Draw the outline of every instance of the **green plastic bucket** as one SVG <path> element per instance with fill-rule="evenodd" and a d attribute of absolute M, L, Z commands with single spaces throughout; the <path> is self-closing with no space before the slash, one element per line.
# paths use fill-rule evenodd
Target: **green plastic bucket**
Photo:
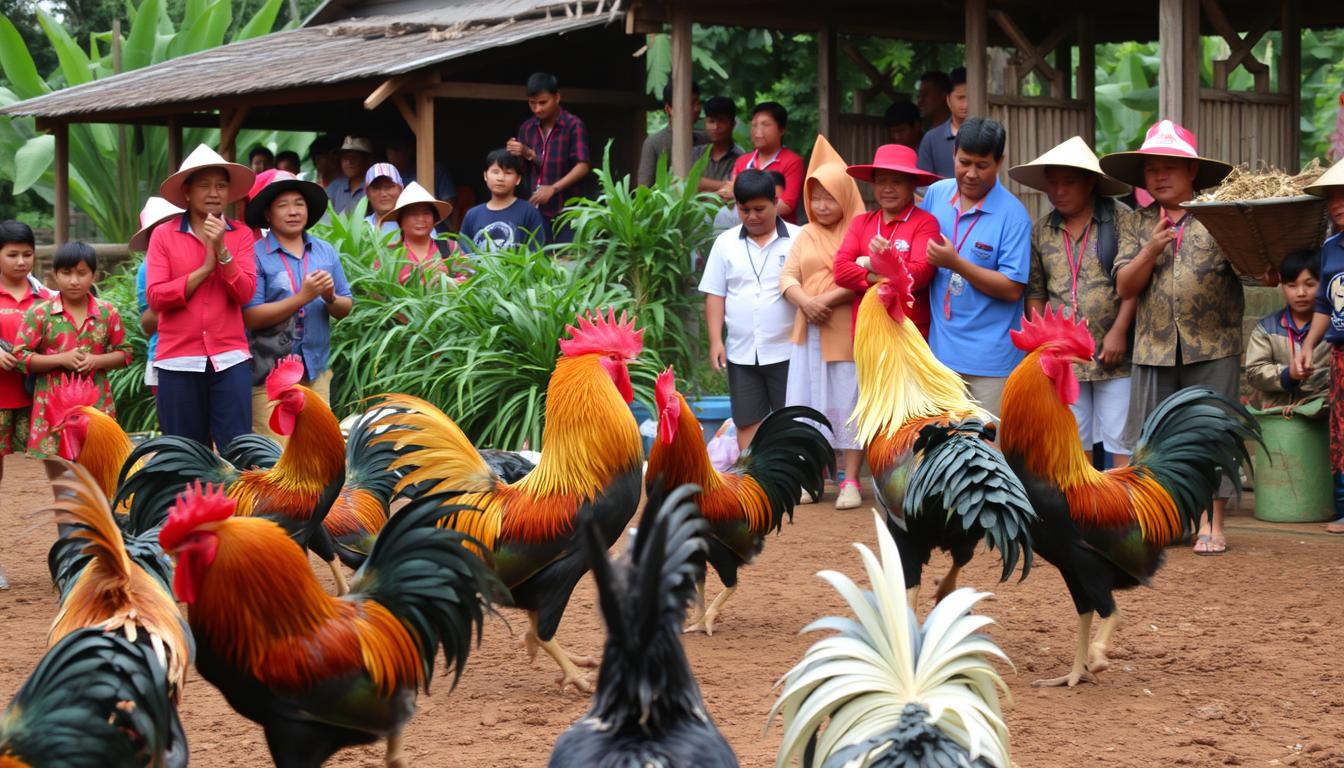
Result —
<path fill-rule="evenodd" d="M 1329 458 L 1329 434 L 1322 401 L 1314 401 L 1296 409 L 1292 417 L 1285 419 L 1280 409 L 1265 411 L 1251 409 L 1262 431 L 1265 446 L 1256 445 L 1254 461 L 1254 515 L 1257 519 L 1273 522 L 1318 522 L 1333 518 L 1333 486 Z"/>

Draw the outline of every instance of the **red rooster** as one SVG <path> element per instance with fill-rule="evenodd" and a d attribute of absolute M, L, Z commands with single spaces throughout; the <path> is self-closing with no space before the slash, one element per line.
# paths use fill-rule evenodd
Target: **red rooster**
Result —
<path fill-rule="evenodd" d="M 628 404 L 633 396 L 627 365 L 642 352 L 642 331 L 635 331 L 633 319 L 611 313 L 581 318 L 568 330 L 572 338 L 559 341 L 561 353 L 548 385 L 545 408 L 544 447 L 539 464 L 521 480 L 508 485 L 492 471 L 460 428 L 434 405 L 407 395 L 385 395 L 382 403 L 404 412 L 379 419 L 389 429 L 376 439 L 395 441 L 398 451 L 411 446 L 392 468 L 408 467 L 402 488 L 432 480 L 435 490 L 462 492 L 458 500 L 469 508 L 447 518 L 446 524 L 473 537 L 494 553 L 495 570 L 512 594 L 514 606 L 527 610 L 531 626 L 523 639 L 531 656 L 543 648 L 562 669 L 561 688 L 571 685 L 590 693 L 592 686 L 576 667 L 597 665 L 594 659 L 572 657 L 553 639 L 572 591 L 589 567 L 579 536 L 580 525 L 591 518 L 607 548 L 617 540 L 639 505 L 643 454 L 640 434 Z"/>
<path fill-rule="evenodd" d="M 100 391 L 90 378 L 63 373 L 57 386 L 52 390 L 48 403 L 48 423 L 53 425 L 53 432 L 60 435 L 59 454 L 62 459 L 80 464 L 89 470 L 105 497 L 111 500 L 116 492 L 118 476 L 134 447 L 130 438 L 115 419 L 95 407 L 100 397 Z M 126 511 L 119 507 L 118 512 Z"/>
<path fill-rule="evenodd" d="M 710 527 L 708 558 L 725 587 L 705 609 L 703 602 L 703 574 L 697 585 L 700 597 L 699 612 L 686 631 L 702 630 L 712 636 L 715 618 L 737 588 L 737 568 L 749 564 L 762 549 L 766 535 L 780 530 L 786 513 L 790 517 L 803 489 L 817 498 L 822 493 L 823 469 L 835 470 L 835 456 L 826 437 L 809 421 L 830 426 L 824 416 L 813 409 L 795 406 L 775 411 L 765 418 L 751 444 L 728 472 L 719 472 L 711 465 L 700 424 L 682 395 L 677 391 L 671 366 L 657 377 L 655 389 L 659 419 L 658 437 L 650 453 L 644 484 L 650 498 L 665 496 L 680 485 L 692 483 L 703 489 L 698 496 L 699 506 Z"/>
<path fill-rule="evenodd" d="M 1023 578 L 1030 569 L 1031 553 L 1027 525 L 1033 514 L 1021 484 L 994 445 L 991 418 L 971 397 L 962 379 L 934 357 L 923 337 L 905 312 L 912 303 L 911 278 L 901 257 L 883 259 L 882 270 L 889 277 L 863 296 L 856 321 L 854 354 L 860 395 L 852 419 L 864 444 L 877 499 L 900 554 L 907 591 L 912 607 L 917 603 L 923 567 L 936 547 L 950 552 L 954 563 L 935 594 L 939 601 L 955 590 L 959 571 L 970 561 L 981 539 L 1002 552 L 1002 580 L 1008 579 L 1023 551 Z"/>
<path fill-rule="evenodd" d="M 390 519 L 354 580 L 352 593 L 337 599 L 325 594 L 301 551 L 278 524 L 264 518 L 235 516 L 237 502 L 218 490 L 197 485 L 179 497 L 160 533 L 161 546 L 178 558 L 173 590 L 189 607 L 189 621 L 197 641 L 197 669 L 240 714 L 262 725 L 276 768 L 316 768 L 343 747 L 387 739 L 387 766 L 404 767 L 401 732 L 414 713 L 417 691 L 428 688 L 440 644 L 460 677 L 470 649 L 474 627 L 478 642 L 487 596 L 498 593 L 498 584 L 484 563 L 467 549 L 464 534 L 434 527 L 443 515 L 459 508 L 442 505 L 443 495 L 418 498 Z"/>
<path fill-rule="evenodd" d="M 1101 473 L 1093 468 L 1078 436 L 1075 419 L 1069 407 L 1079 390 L 1072 363 L 1091 361 L 1095 345 L 1085 325 L 1048 310 L 1044 316 L 1033 314 L 1011 338 L 1027 355 L 1005 383 L 999 438 L 1005 455 L 1023 483 L 1040 518 L 1031 526 L 1034 550 L 1061 571 L 1078 613 L 1078 639 L 1073 667 L 1066 676 L 1036 682 L 1039 686 L 1075 685 L 1081 680 L 1091 680 L 1109 665 L 1106 652 L 1118 618 L 1113 592 L 1148 583 L 1163 561 L 1163 548 L 1184 537 L 1210 502 L 1221 475 L 1234 477 L 1249 461 L 1244 440 L 1260 438 L 1254 422 L 1242 406 L 1207 389 L 1187 388 L 1168 398 L 1148 417 L 1130 466 Z M 1089 654 L 1089 635 L 1094 611 L 1103 620 Z"/>

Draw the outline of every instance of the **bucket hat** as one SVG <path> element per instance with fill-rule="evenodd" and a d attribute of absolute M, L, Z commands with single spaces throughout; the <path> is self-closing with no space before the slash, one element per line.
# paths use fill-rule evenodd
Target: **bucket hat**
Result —
<path fill-rule="evenodd" d="M 224 171 L 228 175 L 230 187 L 226 203 L 231 203 L 244 198 L 255 181 L 255 173 L 248 166 L 228 161 L 206 145 L 201 144 L 189 154 L 178 171 L 164 180 L 160 187 L 160 196 L 170 203 L 185 208 L 187 204 L 185 193 L 185 184 L 193 174 L 205 169 L 216 168 Z"/>
<path fill-rule="evenodd" d="M 1101 159 L 1100 166 L 1105 173 L 1113 178 L 1137 187 L 1145 187 L 1144 160 L 1150 157 L 1175 157 L 1197 161 L 1198 169 L 1194 183 L 1195 189 L 1206 189 L 1215 186 L 1232 171 L 1232 164 L 1200 156 L 1197 149 L 1197 142 L 1195 134 L 1179 124 L 1164 119 L 1150 127 L 1139 150 L 1112 153 Z"/>
<path fill-rule="evenodd" d="M 1105 196 L 1120 196 L 1130 192 L 1130 185 L 1107 176 L 1103 171 L 1096 155 L 1081 137 L 1075 136 L 1054 147 L 1030 162 L 1010 168 L 1008 176 L 1022 185 L 1045 192 L 1046 182 L 1046 170 L 1050 167 L 1069 167 L 1089 172 L 1098 175 L 1097 192 Z"/>
<path fill-rule="evenodd" d="M 373 149 L 371 141 L 367 138 L 354 136 L 346 136 L 339 148 L 340 152 L 353 151 L 360 152 L 371 155 L 373 154 Z"/>

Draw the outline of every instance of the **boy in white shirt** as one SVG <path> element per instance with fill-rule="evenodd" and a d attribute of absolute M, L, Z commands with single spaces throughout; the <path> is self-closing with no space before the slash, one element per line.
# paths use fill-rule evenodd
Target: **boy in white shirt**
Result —
<path fill-rule="evenodd" d="M 778 217 L 775 183 L 767 173 L 749 168 L 738 175 L 734 183 L 734 197 L 742 224 L 720 233 L 709 253 L 699 290 L 706 294 L 705 312 L 711 366 L 716 370 L 727 368 L 732 412 L 740 447 L 745 450 L 762 420 L 773 410 L 784 407 L 795 307 L 783 298 L 779 288 L 780 270 L 800 228 Z M 727 326 L 727 347 L 723 341 L 725 321 Z"/>

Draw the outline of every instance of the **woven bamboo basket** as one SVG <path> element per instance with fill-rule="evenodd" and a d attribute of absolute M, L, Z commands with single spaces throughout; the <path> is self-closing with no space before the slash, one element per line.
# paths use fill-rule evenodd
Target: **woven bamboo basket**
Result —
<path fill-rule="evenodd" d="M 1254 200 L 1194 203 L 1182 203 L 1207 228 L 1231 263 L 1241 274 L 1258 277 L 1265 274 L 1270 267 L 1277 269 L 1287 255 L 1296 251 L 1319 249 L 1327 233 L 1327 214 L 1323 198 L 1307 195 Z"/>

